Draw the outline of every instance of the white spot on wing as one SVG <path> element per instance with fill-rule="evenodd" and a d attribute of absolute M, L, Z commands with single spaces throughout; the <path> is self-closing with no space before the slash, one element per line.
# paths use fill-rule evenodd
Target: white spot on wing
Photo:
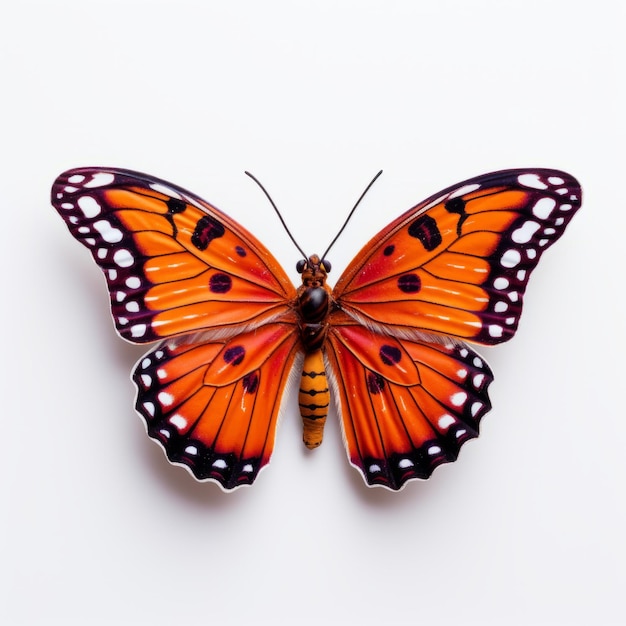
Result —
<path fill-rule="evenodd" d="M 532 188 L 536 189 L 540 189 L 544 190 L 548 188 L 548 186 L 540 180 L 539 176 L 536 174 L 526 173 L 528 174 L 523 174 L 518 177 L 518 182 L 523 186 Z"/>
<path fill-rule="evenodd" d="M 450 400 L 453 405 L 459 407 L 463 405 L 466 402 L 467 398 L 467 393 L 463 392 L 457 392 L 450 397 Z"/>
<path fill-rule="evenodd" d="M 114 253 L 113 258 L 114 262 L 120 267 L 124 268 L 129 267 L 133 264 L 134 260 L 132 255 L 129 250 L 125 249 L 119 249 Z"/>
<path fill-rule="evenodd" d="M 512 240 L 517 243 L 520 244 L 528 243 L 536 232 L 540 227 L 540 224 L 534 221 L 527 221 L 521 226 L 512 233 Z"/>
<path fill-rule="evenodd" d="M 82 196 L 78 198 L 77 203 L 79 207 L 82 211 L 86 218 L 93 218 L 101 212 L 101 208 L 97 201 L 93 197 L 89 196 Z"/>
<path fill-rule="evenodd" d="M 84 187 L 89 188 L 94 188 L 104 186 L 111 184 L 114 180 L 114 175 L 111 173 L 103 172 L 99 172 L 92 175 L 92 179 L 88 182 L 84 184 Z"/>
<path fill-rule="evenodd" d="M 456 422 L 455 418 L 448 414 L 444 414 L 443 416 L 439 418 L 438 423 L 439 428 L 443 429 L 447 429 L 448 428 Z"/>
<path fill-rule="evenodd" d="M 174 414 L 168 421 L 173 425 L 180 430 L 184 429 L 187 425 L 188 423 L 186 419 L 182 416 L 178 414 Z"/>
<path fill-rule="evenodd" d="M 158 399 L 160 403 L 164 406 L 169 406 L 173 403 L 174 399 L 172 395 L 166 392 L 163 391 L 158 394 Z"/>
<path fill-rule="evenodd" d="M 552 198 L 545 197 L 540 199 L 539 199 L 533 207 L 532 211 L 535 216 L 540 219 L 546 219 L 549 217 L 556 205 L 556 201 Z"/>
<path fill-rule="evenodd" d="M 134 337 L 141 337 L 145 335 L 147 328 L 146 324 L 136 324 L 131 327 L 131 335 Z"/>
<path fill-rule="evenodd" d="M 109 221 L 105 220 L 99 220 L 93 224 L 94 228 L 99 232 L 104 241 L 112 244 L 117 243 L 121 241 L 123 237 L 122 233 L 119 229 L 112 227 Z"/>
<path fill-rule="evenodd" d="M 510 268 L 515 267 L 521 260 L 521 255 L 519 251 L 515 249 L 510 249 L 505 252 L 501 258 L 501 265 L 505 267 Z"/>
<path fill-rule="evenodd" d="M 488 326 L 488 330 L 489 334 L 492 337 L 497 338 L 501 337 L 503 333 L 503 329 L 500 325 L 492 324 Z"/>

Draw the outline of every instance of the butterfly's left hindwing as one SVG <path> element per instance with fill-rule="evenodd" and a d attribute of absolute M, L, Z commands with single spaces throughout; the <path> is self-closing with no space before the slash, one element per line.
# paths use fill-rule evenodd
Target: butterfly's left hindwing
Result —
<path fill-rule="evenodd" d="M 191 341 L 181 337 L 165 341 L 150 352 L 137 364 L 133 378 L 138 390 L 136 408 L 145 421 L 148 434 L 161 444 L 171 462 L 185 466 L 199 480 L 213 480 L 226 490 L 253 483 L 259 471 L 270 461 L 281 401 L 298 349 L 299 338 L 291 324 L 271 323 L 259 329 L 241 334 L 228 340 L 214 341 L 201 338 Z"/>
<path fill-rule="evenodd" d="M 285 273 L 266 248 L 239 224 L 214 207 L 181 188 L 137 172 L 107 168 L 81 168 L 66 172 L 57 179 L 52 189 L 52 203 L 66 223 L 73 236 L 90 250 L 94 259 L 104 272 L 109 289 L 113 316 L 120 336 L 130 341 L 141 343 L 186 333 L 208 330 L 228 336 L 278 318 L 288 311 L 287 303 L 295 297 L 295 289 Z"/>

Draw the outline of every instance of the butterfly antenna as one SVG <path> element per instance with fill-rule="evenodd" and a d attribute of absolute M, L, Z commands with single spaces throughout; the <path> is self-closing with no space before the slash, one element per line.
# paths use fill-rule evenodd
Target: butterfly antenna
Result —
<path fill-rule="evenodd" d="M 308 258 L 302 249 L 298 244 L 288 228 L 285 222 L 276 205 L 269 194 L 265 188 L 256 177 L 246 170 L 244 173 L 252 179 L 261 189 L 270 202 L 285 230 L 297 249 L 302 254 L 302 258 L 306 260 Z"/>
<path fill-rule="evenodd" d="M 321 258 L 325 259 L 328 253 L 346 227 L 356 209 L 366 194 L 375 182 L 383 172 L 381 169 L 374 177 L 371 181 L 367 186 L 357 201 L 348 215 L 343 225 L 324 253 Z"/>

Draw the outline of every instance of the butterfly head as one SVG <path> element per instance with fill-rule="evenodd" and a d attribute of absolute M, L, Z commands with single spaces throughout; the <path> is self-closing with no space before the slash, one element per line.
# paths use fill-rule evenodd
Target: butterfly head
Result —
<path fill-rule="evenodd" d="M 311 255 L 308 260 L 302 259 L 297 263 L 296 268 L 298 272 L 302 275 L 302 282 L 304 286 L 311 287 L 316 287 L 325 285 L 327 275 L 331 270 L 331 263 L 325 259 L 321 260 L 318 255 Z"/>

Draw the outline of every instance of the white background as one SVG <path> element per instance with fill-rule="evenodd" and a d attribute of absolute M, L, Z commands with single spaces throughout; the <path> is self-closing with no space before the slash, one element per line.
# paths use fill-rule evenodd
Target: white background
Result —
<path fill-rule="evenodd" d="M 624 2 L 594 1 L 334 1 L 6 2 L 0 10 L 0 138 L 3 367 L 0 424 L 0 622 L 7 625 L 176 624 L 625 624 L 626 430 L 624 399 L 625 301 L 625 85 Z M 184 470 L 169 465 L 133 410 L 134 390 L 128 374 L 144 350 L 127 344 L 114 335 L 102 275 L 49 205 L 49 185 L 62 170 L 83 165 L 112 165 L 146 171 L 197 192 L 253 230 L 291 272 L 298 255 L 258 189 L 242 172 L 248 168 L 268 186 L 303 249 L 311 253 L 326 247 L 358 195 L 379 168 L 385 170 L 332 253 L 335 278 L 367 239 L 402 211 L 441 188 L 477 174 L 510 167 L 553 167 L 572 172 L 584 184 L 584 205 L 561 241 L 546 255 L 530 283 L 519 333 L 512 342 L 484 351 L 497 377 L 490 390 L 494 409 L 484 418 L 481 438 L 465 446 L 458 461 L 398 493 L 368 488 L 346 461 L 336 420 L 330 418 L 324 445 L 312 454 L 303 449 L 294 395 L 279 432 L 273 462 L 252 487 L 224 495 L 215 484 L 197 484 Z"/>

